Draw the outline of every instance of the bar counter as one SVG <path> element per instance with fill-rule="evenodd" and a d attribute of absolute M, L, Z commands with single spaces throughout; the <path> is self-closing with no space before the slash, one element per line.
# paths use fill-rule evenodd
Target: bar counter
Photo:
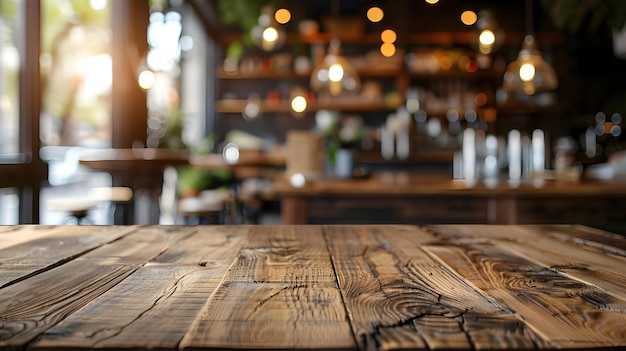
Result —
<path fill-rule="evenodd" d="M 202 226 L 23 226 L 0 226 L 0 349 L 21 350 L 113 349 L 118 350 L 275 349 L 350 349 L 373 350 L 406 349 L 426 350 L 441 349 L 616 349 L 626 347 L 626 237 L 582 226 L 462 225 L 413 226 L 409 225 Z"/>
<path fill-rule="evenodd" d="M 491 183 L 452 179 L 450 175 L 441 173 L 379 172 L 363 179 L 345 179 L 324 176 L 310 179 L 303 187 L 293 187 L 285 177 L 276 179 L 273 186 L 273 195 L 281 201 L 283 224 L 369 224 L 373 223 L 404 224 L 452 223 L 499 224 L 559 224 L 572 223 L 603 227 L 626 234 L 626 184 L 588 180 L 572 181 L 560 181 L 539 179 L 516 182 L 504 180 Z"/>

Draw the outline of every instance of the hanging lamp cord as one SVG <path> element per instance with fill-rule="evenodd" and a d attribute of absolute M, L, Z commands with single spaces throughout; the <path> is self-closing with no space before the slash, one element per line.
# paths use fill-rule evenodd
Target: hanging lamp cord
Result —
<path fill-rule="evenodd" d="M 526 0 L 525 2 L 526 22 L 525 20 L 526 31 L 526 35 L 534 35 L 534 31 L 533 33 L 534 27 L 534 23 L 533 0 Z"/>

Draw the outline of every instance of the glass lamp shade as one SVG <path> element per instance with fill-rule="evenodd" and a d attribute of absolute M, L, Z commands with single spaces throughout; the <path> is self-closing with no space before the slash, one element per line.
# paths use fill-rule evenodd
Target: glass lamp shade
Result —
<path fill-rule="evenodd" d="M 536 46 L 533 35 L 527 35 L 524 40 L 523 46 L 519 54 L 518 59 L 507 66 L 503 81 L 503 87 L 510 92 L 523 92 L 528 95 L 532 95 L 536 93 L 552 90 L 556 88 L 558 84 L 558 80 L 555 72 L 551 65 L 544 60 Z"/>
<path fill-rule="evenodd" d="M 330 43 L 328 53 L 322 62 L 315 67 L 312 73 L 310 83 L 311 88 L 315 91 L 327 91 L 332 95 L 337 96 L 344 92 L 355 92 L 359 90 L 361 85 L 360 79 L 356 70 L 342 54 L 341 56 L 340 43 L 337 39 L 333 39 Z"/>
<path fill-rule="evenodd" d="M 476 38 L 474 42 L 481 54 L 490 54 L 500 48 L 504 40 L 505 34 L 504 32 L 497 22 L 493 13 L 489 10 L 483 10 L 478 13 L 478 18 L 475 25 L 476 29 L 475 34 Z"/>

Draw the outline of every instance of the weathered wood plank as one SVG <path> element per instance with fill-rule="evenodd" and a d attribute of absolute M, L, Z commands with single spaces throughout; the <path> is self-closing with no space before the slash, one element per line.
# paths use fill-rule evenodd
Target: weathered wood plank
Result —
<path fill-rule="evenodd" d="M 324 348 L 355 348 L 355 344 L 336 283 L 320 227 L 258 227 L 251 229 L 248 240 L 233 266 L 226 275 L 224 282 L 216 291 L 181 342 L 181 348 L 188 350 L 210 348 L 280 348 L 284 349 L 303 348 L 319 349 Z"/>
<path fill-rule="evenodd" d="M 22 225 L 16 225 L 12 226 L 6 225 L 2 225 L 0 228 L 0 249 L 1 249 L 38 238 L 44 237 L 59 229 L 57 226 Z"/>
<path fill-rule="evenodd" d="M 626 348 L 626 254 L 626 240 L 613 234 L 577 226 L 430 226 L 425 229 L 413 226 L 343 226 L 196 226 L 86 227 L 0 226 L 0 272 L 8 276 L 19 270 L 31 269 L 0 288 L 0 350 L 150 349 L 154 350 L 243 348 L 248 349 L 460 349 L 537 349 Z"/>
<path fill-rule="evenodd" d="M 301 282 L 335 282 L 335 276 L 321 230 L 317 227 L 307 226 L 287 226 L 283 227 L 269 226 L 258 226 L 251 230 L 255 234 L 250 236 L 246 246 L 242 249 L 229 274 L 229 282 L 275 282 L 279 283 L 286 282 L 297 284 Z"/>
<path fill-rule="evenodd" d="M 206 308 L 198 318 L 191 331 L 186 335 L 181 344 L 181 348 L 188 350 L 211 348 L 251 348 L 284 349 L 304 348 L 309 349 L 339 349 L 354 348 L 355 344 L 341 301 L 341 297 L 338 290 L 335 286 L 323 283 L 304 283 L 299 285 L 276 283 L 225 283 L 219 287 Z"/>
<path fill-rule="evenodd" d="M 14 283 L 31 275 L 39 273 L 80 255 L 102 244 L 114 241 L 136 229 L 136 227 L 120 228 L 99 226 L 69 226 L 43 227 L 27 225 L 25 226 L 18 226 L 13 230 L 5 230 L 0 233 L 0 266 L 4 267 L 0 273 L 0 288 Z"/>
<path fill-rule="evenodd" d="M 0 305 L 2 328 L 0 328 L 0 348 L 18 348 L 45 331 L 122 281 L 138 268 L 164 251 L 169 246 L 189 234 L 183 230 L 165 227 L 145 227 L 111 243 L 102 246 L 67 263 L 4 288 L 0 290 Z"/>
<path fill-rule="evenodd" d="M 615 253 L 620 248 L 607 244 L 620 242 L 606 232 L 598 231 L 594 233 L 590 227 L 591 235 L 579 231 L 578 226 L 467 226 L 463 226 L 430 226 L 437 234 L 448 239 L 466 242 L 483 242 L 487 239 L 493 244 L 523 256 L 539 265 L 543 265 L 584 283 L 596 286 L 608 294 L 620 299 L 626 303 L 626 268 L 623 257 Z M 578 241 L 576 232 L 585 237 L 584 243 Z M 592 237 L 599 241 L 591 241 Z"/>
<path fill-rule="evenodd" d="M 561 240 L 570 240 L 575 243 L 585 246 L 591 246 L 606 252 L 624 257 L 626 257 L 626 240 L 624 240 L 624 236 L 581 225 L 574 225 L 570 226 L 539 226 L 538 229 L 549 231 L 567 229 L 567 235 L 564 237 L 560 237 Z"/>
<path fill-rule="evenodd" d="M 177 345 L 213 291 L 219 284 L 227 268 L 208 268 L 188 266 L 151 266 L 141 268 L 107 292 L 44 333 L 36 342 L 29 345 L 28 350 L 66 350 L 70 348 L 141 349 L 176 349 Z"/>
<path fill-rule="evenodd" d="M 247 227 L 194 227 L 192 235 L 186 236 L 116 286 L 71 315 L 67 319 L 45 332 L 38 341 L 30 345 L 29 350 L 45 349 L 92 348 L 122 349 L 120 348 L 176 349 L 179 342 L 199 312 L 221 281 L 228 268 L 244 243 L 248 231 Z"/>
<path fill-rule="evenodd" d="M 191 234 L 183 240 L 177 242 L 156 258 L 150 261 L 147 265 L 167 264 L 176 265 L 200 265 L 204 267 L 223 266 L 230 266 L 237 255 L 242 246 L 246 243 L 251 226 L 228 226 L 216 225 L 214 226 L 196 226 L 192 228 L 181 227 L 184 231 L 189 231 Z"/>
<path fill-rule="evenodd" d="M 425 248 L 449 267 L 470 281 L 484 292 L 504 303 L 521 316 L 527 325 L 558 347 L 565 347 L 564 341 L 571 346 L 574 341 L 606 346 L 623 346 L 626 334 L 626 324 L 624 318 L 626 307 L 622 301 L 614 298 L 595 287 L 586 285 L 547 268 L 536 264 L 522 257 L 488 243 L 461 244 L 454 245 L 430 245 Z"/>
<path fill-rule="evenodd" d="M 45 243 L 47 238 L 57 238 L 71 240 L 65 244 L 72 244 L 83 243 L 88 244 L 98 239 L 103 235 L 107 235 L 113 239 L 120 237 L 133 230 L 137 229 L 139 226 L 90 226 L 86 225 L 76 226 L 72 225 L 66 226 L 20 225 L 14 226 L 0 226 L 0 250 L 26 243 L 35 247 L 37 242 L 41 243 Z M 35 258 L 41 258 L 43 251 Z M 30 259 L 36 259 L 31 256 Z"/>
<path fill-rule="evenodd" d="M 548 344 L 525 325 L 507 306 L 483 293 L 453 271 L 449 270 L 423 251 L 421 247 L 430 243 L 438 243 L 439 239 L 416 227 L 394 226 L 325 226 L 325 233 L 343 297 L 357 341 L 362 349 L 386 349 L 395 347 L 400 339 L 403 348 L 412 348 L 423 348 L 425 344 L 430 349 L 464 349 L 479 345 L 494 349 L 504 349 L 509 347 L 530 348 Z M 494 336 L 486 342 L 485 334 Z"/>
<path fill-rule="evenodd" d="M 378 337 L 379 341 L 375 344 L 384 345 L 379 349 L 386 350 L 426 350 L 427 346 L 422 336 L 417 331 L 415 325 L 398 325 L 400 326 L 380 327 L 378 329 Z"/>

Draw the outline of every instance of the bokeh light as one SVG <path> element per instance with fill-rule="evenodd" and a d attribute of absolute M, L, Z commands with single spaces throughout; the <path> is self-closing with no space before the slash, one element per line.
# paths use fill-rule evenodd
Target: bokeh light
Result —
<path fill-rule="evenodd" d="M 275 13 L 275 21 L 281 24 L 285 24 L 288 23 L 291 19 L 291 15 L 290 11 L 284 8 L 280 8 L 282 9 L 278 9 Z"/>
<path fill-rule="evenodd" d="M 495 35 L 492 30 L 485 29 L 487 30 L 484 30 L 480 33 L 479 38 L 480 44 L 487 46 L 493 45 L 495 42 Z"/>
<path fill-rule="evenodd" d="M 464 11 L 461 15 L 461 20 L 463 24 L 470 26 L 476 23 L 477 19 L 477 15 L 474 11 L 468 10 Z"/>
<path fill-rule="evenodd" d="M 342 80 L 344 73 L 343 67 L 340 64 L 336 63 L 330 66 L 328 72 L 328 76 L 330 81 L 333 82 L 339 82 Z"/>
<path fill-rule="evenodd" d="M 529 63 L 525 63 L 520 67 L 519 72 L 521 80 L 525 82 L 528 82 L 533 80 L 535 76 L 535 66 Z"/>
<path fill-rule="evenodd" d="M 300 95 L 294 97 L 291 101 L 291 108 L 294 112 L 299 113 L 301 113 L 305 111 L 307 107 L 307 102 L 306 98 Z"/>
<path fill-rule="evenodd" d="M 304 187 L 306 184 L 306 180 L 305 176 L 301 173 L 294 173 L 294 174 L 290 176 L 289 181 L 291 185 L 292 186 L 298 188 Z"/>
<path fill-rule="evenodd" d="M 239 158 L 240 154 L 239 149 L 237 145 L 233 143 L 229 143 L 224 147 L 223 152 L 223 157 L 225 161 L 229 164 L 234 164 L 238 163 Z"/>
<path fill-rule="evenodd" d="M 384 14 L 383 10 L 378 7 L 374 7 L 376 6 L 370 8 L 367 12 L 367 18 L 372 22 L 379 22 L 383 19 L 384 15 Z"/>
<path fill-rule="evenodd" d="M 154 72 L 150 70 L 146 69 L 142 71 L 141 71 L 138 76 L 138 83 L 141 88 L 145 90 L 147 90 L 153 87 L 155 83 L 156 79 Z"/>
<path fill-rule="evenodd" d="M 396 32 L 390 29 L 385 29 L 381 34 L 381 38 L 384 43 L 393 43 L 397 40 L 397 36 Z"/>
<path fill-rule="evenodd" d="M 380 48 L 380 51 L 383 56 L 388 57 L 392 57 L 396 52 L 396 48 L 394 44 L 390 43 L 383 43 Z"/>

